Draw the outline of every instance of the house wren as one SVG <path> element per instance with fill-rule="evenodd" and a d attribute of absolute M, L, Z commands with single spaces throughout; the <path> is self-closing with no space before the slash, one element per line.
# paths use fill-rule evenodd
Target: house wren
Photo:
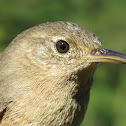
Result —
<path fill-rule="evenodd" d="M 73 23 L 59 21 L 61 22 L 54 22 L 42 24 L 29 29 L 18 35 L 0 55 L 0 126 L 79 126 L 84 117 L 87 107 L 89 99 L 90 91 L 93 80 L 93 74 L 97 65 L 101 62 L 122 63 L 126 63 L 126 55 L 124 54 L 113 51 L 103 48 L 103 47 L 98 37 L 91 32 L 86 29 L 82 28 L 77 25 Z"/>

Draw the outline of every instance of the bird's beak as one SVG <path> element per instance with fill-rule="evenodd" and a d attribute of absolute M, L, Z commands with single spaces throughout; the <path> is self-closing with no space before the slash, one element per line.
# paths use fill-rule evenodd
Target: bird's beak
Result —
<path fill-rule="evenodd" d="M 103 48 L 99 48 L 96 54 L 94 55 L 89 55 L 84 58 L 88 58 L 86 59 L 90 62 L 104 62 L 115 63 L 126 64 L 126 54 L 125 54 L 118 52 Z"/>

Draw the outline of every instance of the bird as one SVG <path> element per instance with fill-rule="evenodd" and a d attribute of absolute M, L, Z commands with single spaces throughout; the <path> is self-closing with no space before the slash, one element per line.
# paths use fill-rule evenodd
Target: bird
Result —
<path fill-rule="evenodd" d="M 93 81 L 93 77 L 95 70 L 100 63 L 104 62 L 126 64 L 126 54 L 121 53 L 104 48 L 100 40 L 94 33 L 71 22 L 58 21 L 54 22 L 49 22 L 38 25 L 28 29 L 23 32 L 16 37 L 0 54 L 0 126 L 79 126 L 84 118 L 88 105 L 90 96 L 90 92 L 92 85 Z"/>

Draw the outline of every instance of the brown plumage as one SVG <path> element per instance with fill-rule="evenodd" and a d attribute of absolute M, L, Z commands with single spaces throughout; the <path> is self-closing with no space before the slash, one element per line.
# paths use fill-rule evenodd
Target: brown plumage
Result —
<path fill-rule="evenodd" d="M 22 33 L 15 38 L 9 45 L 0 55 L 0 126 L 79 126 L 84 117 L 87 107 L 89 99 L 90 91 L 91 86 L 93 81 L 93 74 L 96 67 L 99 62 L 126 63 L 126 55 L 109 50 L 103 48 L 101 43 L 99 39 L 91 32 L 72 23 L 68 22 L 61 22 L 55 22 L 42 24 L 27 30 Z"/>

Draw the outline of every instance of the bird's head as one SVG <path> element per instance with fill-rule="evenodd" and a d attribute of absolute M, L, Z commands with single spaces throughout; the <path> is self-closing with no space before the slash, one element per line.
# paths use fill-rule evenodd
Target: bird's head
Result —
<path fill-rule="evenodd" d="M 54 81 L 53 78 L 59 78 L 58 81 L 63 79 L 64 77 L 68 76 L 67 79 L 73 78 L 71 79 L 75 80 L 74 79 L 80 83 L 87 83 L 87 81 L 91 80 L 90 77 L 92 78 L 93 72 L 98 63 L 102 62 L 121 63 L 126 63 L 126 55 L 124 54 L 113 51 L 103 48 L 101 42 L 97 36 L 96 36 L 91 32 L 86 29 L 82 28 L 77 25 L 73 23 L 59 21 L 61 22 L 55 22 L 47 23 L 39 25 L 27 30 L 22 33 L 17 37 L 13 41 L 9 46 L 7 49 L 9 51 L 5 51 L 8 55 L 7 61 L 9 59 L 11 60 L 8 62 L 15 61 L 14 66 L 15 64 L 15 70 L 17 69 L 16 67 L 18 63 L 20 63 L 19 68 L 21 68 L 20 65 L 24 67 L 23 70 L 25 69 L 25 74 L 30 73 L 29 77 L 32 73 L 33 73 L 41 78 L 45 75 L 47 79 L 52 77 L 52 81 Z"/>
<path fill-rule="evenodd" d="M 98 37 L 94 35 L 95 34 L 91 32 L 86 29 L 82 28 L 77 25 L 73 23 L 59 21 L 61 22 L 54 22 L 42 24 L 27 30 L 21 34 L 12 42 L 11 47 L 14 48 L 13 55 L 15 51 L 16 52 L 19 59 L 20 55 L 24 55 L 32 61 L 37 63 L 38 64 L 49 66 L 53 69 L 57 71 L 58 74 L 63 71 L 67 72 L 71 72 L 75 70 L 75 71 L 79 69 L 83 69 L 89 66 L 94 66 L 99 63 L 101 62 L 122 63 L 126 63 L 126 55 L 110 50 L 103 48 L 102 44 Z"/>

